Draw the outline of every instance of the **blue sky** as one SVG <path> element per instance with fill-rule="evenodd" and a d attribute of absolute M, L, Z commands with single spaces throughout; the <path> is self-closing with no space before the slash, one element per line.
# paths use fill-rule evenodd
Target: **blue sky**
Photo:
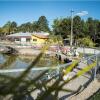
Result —
<path fill-rule="evenodd" d="M 15 0 L 9 1 L 10 0 L 6 1 L 7 0 L 3 1 L 0 1 L 0 26 L 2 26 L 8 21 L 16 21 L 18 25 L 23 24 L 21 23 L 32 22 L 38 20 L 39 17 L 43 15 L 47 17 L 48 20 L 50 25 L 51 25 L 53 20 L 56 18 L 67 17 L 71 15 L 70 11 L 71 11 L 72 8 L 75 12 L 73 13 L 77 13 L 83 11 L 88 11 L 88 15 L 84 16 L 81 16 L 81 18 L 85 19 L 89 17 L 93 17 L 95 19 L 99 19 L 100 21 L 100 1 L 80 1 L 82 0 L 74 1 L 76 0 L 72 1 L 68 1 L 62 0 L 56 1 L 58 0 L 52 1 L 54 0 L 45 1 L 47 0 L 41 1 L 43 0 L 33 1 L 23 1 L 25 0 L 19 1 L 13 1 Z"/>

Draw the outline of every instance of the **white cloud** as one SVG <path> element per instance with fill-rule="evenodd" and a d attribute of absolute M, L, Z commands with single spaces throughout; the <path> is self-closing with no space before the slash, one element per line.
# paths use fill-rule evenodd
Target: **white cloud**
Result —
<path fill-rule="evenodd" d="M 75 14 L 79 16 L 83 16 L 88 14 L 88 11 L 82 11 L 82 12 Z"/>

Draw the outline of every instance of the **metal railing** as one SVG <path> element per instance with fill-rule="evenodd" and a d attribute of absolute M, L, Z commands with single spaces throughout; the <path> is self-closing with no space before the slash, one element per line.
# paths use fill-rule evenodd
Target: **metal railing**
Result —
<path fill-rule="evenodd" d="M 71 63 L 63 64 L 58 64 L 58 66 L 50 67 L 36 67 L 31 69 L 30 72 L 33 73 L 31 72 L 36 72 L 48 70 L 48 71 L 51 70 L 52 70 L 51 74 L 54 73 L 54 74 L 58 73 L 60 73 L 58 72 L 62 70 L 60 69 L 64 69 L 68 67 L 72 67 L 73 66 L 69 66 L 74 62 L 69 62 Z M 87 65 L 93 64 L 91 63 L 96 62 L 96 66 L 93 67 L 94 71 L 93 75 L 94 73 L 94 77 L 96 77 L 96 73 L 98 69 L 100 66 L 100 54 L 96 55 L 94 55 L 84 58 L 81 59 L 81 62 L 85 62 L 84 61 L 88 64 Z M 6 75 L 17 73 L 21 73 L 25 71 L 26 69 L 27 68 L 23 68 L 19 69 L 0 69 L 0 74 L 8 74 Z M 90 69 L 91 71 L 91 68 Z M 55 73 L 54 72 L 55 70 Z"/>

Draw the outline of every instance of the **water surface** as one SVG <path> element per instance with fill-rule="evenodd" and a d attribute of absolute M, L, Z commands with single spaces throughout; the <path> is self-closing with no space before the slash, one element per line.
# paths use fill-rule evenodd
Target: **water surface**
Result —
<path fill-rule="evenodd" d="M 37 56 L 21 56 L 23 55 L 18 56 L 14 55 L 10 55 L 0 54 L 0 69 L 15 69 L 22 68 L 26 68 L 33 62 L 36 57 Z M 37 64 L 34 66 L 32 67 L 50 67 L 57 66 L 59 62 L 55 59 L 57 58 L 43 56 L 39 59 L 41 60 L 38 60 Z"/>

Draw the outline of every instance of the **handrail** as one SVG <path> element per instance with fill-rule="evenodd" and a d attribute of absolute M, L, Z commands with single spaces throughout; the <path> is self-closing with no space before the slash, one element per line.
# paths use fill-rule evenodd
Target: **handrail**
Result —
<path fill-rule="evenodd" d="M 25 68 L 21 69 L 2 69 L 1 68 L 0 73 L 8 73 L 19 72 L 23 72 L 27 69 Z M 40 71 L 52 69 L 58 69 L 58 66 L 54 67 L 41 67 L 33 68 L 29 71 Z M 59 65 L 61 69 L 61 67 L 66 67 L 71 64 L 72 64 L 72 62 L 70 63 Z"/>

